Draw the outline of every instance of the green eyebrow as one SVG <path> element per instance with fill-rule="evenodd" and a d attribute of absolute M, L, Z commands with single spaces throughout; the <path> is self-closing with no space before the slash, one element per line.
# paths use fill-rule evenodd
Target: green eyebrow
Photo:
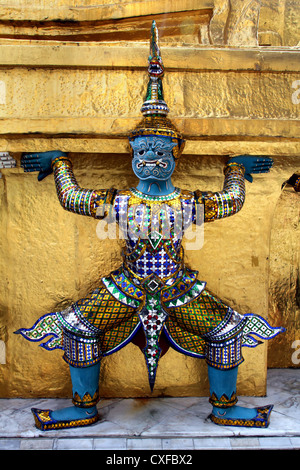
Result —
<path fill-rule="evenodd" d="M 176 143 L 172 142 L 165 142 L 165 141 L 161 139 L 159 139 L 152 142 L 147 141 L 143 140 L 138 142 L 131 141 L 130 144 L 135 151 L 142 150 L 146 150 L 150 148 L 151 147 L 154 151 L 158 148 L 163 149 L 161 150 L 171 151 L 176 145 Z"/>

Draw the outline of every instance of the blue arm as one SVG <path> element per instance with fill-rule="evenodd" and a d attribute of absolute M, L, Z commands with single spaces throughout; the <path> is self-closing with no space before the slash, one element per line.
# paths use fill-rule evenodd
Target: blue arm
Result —
<path fill-rule="evenodd" d="M 247 181 L 252 182 L 253 180 L 252 174 L 265 173 L 269 172 L 273 164 L 273 160 L 271 158 L 263 156 L 259 156 L 239 155 L 241 156 L 234 157 L 229 159 L 228 163 L 232 163 L 234 162 L 243 165 L 245 169 L 245 174 L 244 176 Z"/>

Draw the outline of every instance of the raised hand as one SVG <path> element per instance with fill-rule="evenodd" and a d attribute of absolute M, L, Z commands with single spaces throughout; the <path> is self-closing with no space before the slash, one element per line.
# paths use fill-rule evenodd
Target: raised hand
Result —
<path fill-rule="evenodd" d="M 24 169 L 25 172 L 30 172 L 39 171 L 38 178 L 39 181 L 43 180 L 47 176 L 52 173 L 52 161 L 58 157 L 67 155 L 66 153 L 59 151 L 47 151 L 49 152 L 27 153 L 22 154 L 21 161 L 21 165 Z"/>
<path fill-rule="evenodd" d="M 244 176 L 247 181 L 252 182 L 253 180 L 252 174 L 265 173 L 269 172 L 273 164 L 273 160 L 271 158 L 263 156 L 257 156 L 242 155 L 230 158 L 228 162 L 229 163 L 235 162 L 244 166 L 245 170 L 245 174 Z"/>

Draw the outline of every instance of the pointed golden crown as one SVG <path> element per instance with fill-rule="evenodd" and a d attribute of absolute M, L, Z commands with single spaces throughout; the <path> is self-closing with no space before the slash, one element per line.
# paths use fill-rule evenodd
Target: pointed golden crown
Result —
<path fill-rule="evenodd" d="M 182 136 L 171 121 L 167 117 L 169 110 L 167 105 L 164 100 L 163 93 L 162 79 L 164 74 L 164 68 L 162 59 L 160 53 L 158 42 L 158 30 L 155 22 L 153 20 L 150 37 L 150 54 L 148 60 L 148 70 L 149 80 L 145 100 L 142 106 L 141 111 L 144 117 L 135 129 L 129 134 L 129 140 L 132 140 L 136 137 L 140 136 L 161 135 L 170 137 L 178 144 L 173 150 L 173 154 L 176 159 L 182 154 L 185 142 Z"/>

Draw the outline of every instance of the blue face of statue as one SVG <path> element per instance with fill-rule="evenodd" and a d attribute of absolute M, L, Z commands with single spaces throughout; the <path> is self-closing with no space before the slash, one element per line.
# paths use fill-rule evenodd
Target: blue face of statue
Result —
<path fill-rule="evenodd" d="M 139 179 L 141 181 L 157 181 L 158 185 L 162 182 L 168 181 L 173 173 L 175 168 L 175 160 L 172 153 L 172 150 L 177 144 L 173 142 L 170 137 L 162 136 L 146 136 L 144 137 L 138 137 L 131 141 L 130 143 L 133 149 L 133 154 L 132 167 L 135 174 Z"/>

